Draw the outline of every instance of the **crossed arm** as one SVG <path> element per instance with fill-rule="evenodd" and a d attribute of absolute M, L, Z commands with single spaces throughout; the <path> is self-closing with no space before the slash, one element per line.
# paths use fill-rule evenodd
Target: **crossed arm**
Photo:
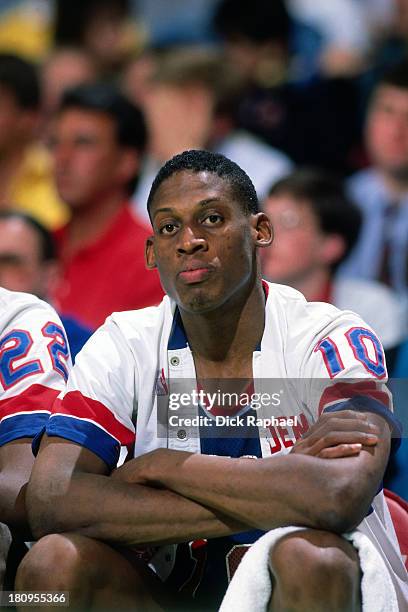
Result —
<path fill-rule="evenodd" d="M 28 523 L 25 500 L 27 483 L 29 479 L 34 459 L 31 448 L 32 439 L 25 438 L 10 442 L 0 447 L 0 521 L 6 523 L 9 527 L 21 530 L 23 534 L 28 536 Z"/>
<path fill-rule="evenodd" d="M 44 439 L 34 467 L 27 495 L 28 514 L 34 534 L 38 537 L 52 532 L 76 531 L 95 538 L 126 545 L 175 543 L 201 537 L 215 537 L 255 528 L 269 529 L 290 524 L 295 524 L 341 532 L 352 528 L 362 520 L 378 488 L 388 459 L 390 436 L 388 426 L 382 418 L 372 414 L 358 415 L 346 412 L 322 418 L 288 456 L 255 460 L 206 456 L 162 449 L 129 461 L 110 476 L 105 463 L 89 451 L 59 438 Z M 334 447 L 342 442 L 349 445 L 350 441 L 362 447 L 343 449 L 343 457 L 339 451 L 331 451 L 333 458 L 324 458 L 326 447 Z"/>

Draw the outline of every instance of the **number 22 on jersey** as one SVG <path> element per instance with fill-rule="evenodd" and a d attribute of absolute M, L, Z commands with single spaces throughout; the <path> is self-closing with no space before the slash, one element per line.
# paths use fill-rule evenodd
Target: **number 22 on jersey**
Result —
<path fill-rule="evenodd" d="M 19 329 L 14 329 L 6 334 L 0 341 L 0 381 L 4 389 L 9 389 L 27 377 L 45 372 L 40 359 L 36 358 L 30 359 L 30 352 L 34 352 L 33 345 L 33 340 L 31 334 L 27 330 Z M 66 381 L 68 376 L 68 370 L 66 364 L 69 354 L 68 344 L 64 331 L 61 326 L 53 322 L 48 322 L 43 327 L 41 331 L 44 338 L 51 338 L 47 346 L 53 369 L 61 375 Z"/>

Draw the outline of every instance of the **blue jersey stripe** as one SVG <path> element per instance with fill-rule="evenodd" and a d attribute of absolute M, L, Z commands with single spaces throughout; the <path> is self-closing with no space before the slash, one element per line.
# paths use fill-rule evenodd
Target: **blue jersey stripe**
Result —
<path fill-rule="evenodd" d="M 172 327 L 168 342 L 168 350 L 174 350 L 186 348 L 188 344 L 187 339 L 179 310 L 177 307 L 174 315 Z"/>
<path fill-rule="evenodd" d="M 0 446 L 17 439 L 26 438 L 34 438 L 44 427 L 49 417 L 49 413 L 38 413 L 32 412 L 28 414 L 20 414 L 3 419 L 0 425 Z"/>
<path fill-rule="evenodd" d="M 62 415 L 57 415 L 49 418 L 45 428 L 36 437 L 33 443 L 33 451 L 37 453 L 42 434 L 45 433 L 50 437 L 58 437 L 63 438 L 81 445 L 94 453 L 104 461 L 111 470 L 116 466 L 120 452 L 120 445 L 118 441 L 102 429 L 90 422 L 75 418 Z"/>

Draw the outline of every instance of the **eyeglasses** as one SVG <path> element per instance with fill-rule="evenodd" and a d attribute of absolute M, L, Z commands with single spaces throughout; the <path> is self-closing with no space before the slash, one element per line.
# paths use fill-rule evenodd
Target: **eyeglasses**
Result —
<path fill-rule="evenodd" d="M 271 219 L 272 224 L 275 229 L 281 229 L 286 231 L 290 231 L 307 225 L 302 219 L 298 212 L 293 210 L 284 210 L 275 215 L 269 215 Z"/>

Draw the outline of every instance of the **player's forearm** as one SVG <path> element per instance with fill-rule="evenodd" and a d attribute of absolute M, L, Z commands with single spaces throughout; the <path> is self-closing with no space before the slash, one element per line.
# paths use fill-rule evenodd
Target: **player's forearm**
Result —
<path fill-rule="evenodd" d="M 28 525 L 28 520 L 26 510 L 25 498 L 27 482 L 27 478 L 19 477 L 19 474 L 11 473 L 4 471 L 0 473 L 0 522 L 7 524 L 11 528 L 15 528 L 26 535 L 28 540 L 31 534 Z"/>
<path fill-rule="evenodd" d="M 170 491 L 155 489 L 145 486 L 114 481 L 111 477 L 101 475 L 77 473 L 73 475 L 64 493 L 52 497 L 52 490 L 30 487 L 29 496 L 29 515 L 34 534 L 38 537 L 54 532 L 77 531 L 88 536 L 125 545 L 174 543 L 202 537 L 216 537 L 246 530 L 248 526 L 230 518 L 224 517 L 219 512 L 210 510 L 195 502 Z"/>
<path fill-rule="evenodd" d="M 26 509 L 26 490 L 34 459 L 31 449 L 31 439 L 23 438 L 6 444 L 0 447 L 0 521 L 5 523 L 10 527 L 18 530 L 30 539 L 31 535 L 29 531 L 27 514 Z"/>
<path fill-rule="evenodd" d="M 180 460 L 173 462 L 172 469 L 162 470 L 158 473 L 151 472 L 151 477 L 156 483 L 226 514 L 237 520 L 246 521 L 253 527 L 268 530 L 277 527 L 294 524 L 340 532 L 350 529 L 362 520 L 378 485 L 378 481 L 373 479 L 369 493 L 358 496 L 358 487 L 364 487 L 356 471 L 358 458 L 327 460 L 306 456 L 289 456 L 259 460 L 245 459 L 235 459 L 178 453 Z M 354 476 L 356 483 L 347 475 L 347 471 Z"/>

